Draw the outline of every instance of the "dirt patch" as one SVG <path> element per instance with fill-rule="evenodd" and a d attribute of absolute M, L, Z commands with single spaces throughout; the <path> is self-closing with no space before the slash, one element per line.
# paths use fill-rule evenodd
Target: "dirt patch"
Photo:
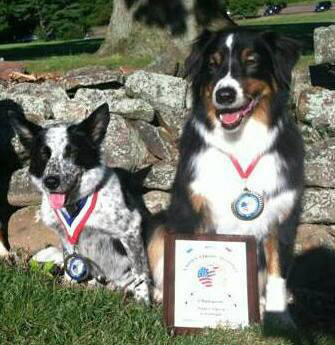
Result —
<path fill-rule="evenodd" d="M 24 73 L 26 68 L 23 63 L 12 61 L 0 61 L 0 79 L 7 80 L 9 80 L 12 73 L 15 72 Z"/>

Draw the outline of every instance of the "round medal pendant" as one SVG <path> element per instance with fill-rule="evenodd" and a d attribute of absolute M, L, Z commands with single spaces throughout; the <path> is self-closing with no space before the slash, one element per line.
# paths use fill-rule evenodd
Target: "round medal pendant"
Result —
<path fill-rule="evenodd" d="M 232 210 L 235 216 L 241 220 L 249 221 L 254 219 L 258 217 L 263 211 L 264 205 L 263 197 L 257 193 L 248 190 L 244 190 L 232 204 Z"/>
<path fill-rule="evenodd" d="M 90 272 L 89 265 L 88 261 L 83 257 L 77 254 L 73 254 L 68 256 L 65 260 L 64 264 L 64 268 L 67 274 L 74 280 L 78 282 L 85 281 L 88 277 Z"/>

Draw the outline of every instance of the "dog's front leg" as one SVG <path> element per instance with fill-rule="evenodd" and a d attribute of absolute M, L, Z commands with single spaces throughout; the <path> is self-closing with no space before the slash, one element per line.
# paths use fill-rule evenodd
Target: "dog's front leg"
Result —
<path fill-rule="evenodd" d="M 278 228 L 276 227 L 269 235 L 264 242 L 264 249 L 266 261 L 267 278 L 266 289 L 265 291 L 266 295 L 265 309 L 265 313 L 269 315 L 275 315 L 279 317 L 284 323 L 288 324 L 292 323 L 290 316 L 287 309 L 287 304 L 286 281 L 282 276 L 279 253 L 279 247 Z"/>
<path fill-rule="evenodd" d="M 150 303 L 149 282 L 149 274 L 147 258 L 141 234 L 141 226 L 139 221 L 133 220 L 129 225 L 127 231 L 123 233 L 120 237 L 121 242 L 125 249 L 128 257 L 131 263 L 132 268 L 131 268 L 134 279 L 131 290 L 133 291 L 135 299 L 138 301 L 143 301 L 148 304 Z"/>

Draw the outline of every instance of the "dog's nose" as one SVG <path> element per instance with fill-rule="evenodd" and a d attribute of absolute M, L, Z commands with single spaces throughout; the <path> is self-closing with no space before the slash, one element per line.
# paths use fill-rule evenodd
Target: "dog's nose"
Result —
<path fill-rule="evenodd" d="M 44 178 L 43 182 L 46 187 L 50 190 L 54 190 L 59 187 L 60 183 L 60 177 L 57 175 L 48 175 L 48 176 Z"/>
<path fill-rule="evenodd" d="M 218 104 L 230 104 L 234 102 L 236 98 L 236 92 L 233 88 L 229 87 L 223 87 L 225 88 L 221 88 L 216 91 L 216 100 Z"/>

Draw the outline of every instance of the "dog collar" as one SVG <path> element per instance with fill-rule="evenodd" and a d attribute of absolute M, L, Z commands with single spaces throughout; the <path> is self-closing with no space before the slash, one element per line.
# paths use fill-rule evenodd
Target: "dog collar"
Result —
<path fill-rule="evenodd" d="M 98 196 L 98 191 L 89 196 L 80 200 L 79 205 L 78 211 L 74 215 L 70 215 L 65 208 L 57 209 L 55 208 L 53 209 L 57 218 L 59 222 L 63 227 L 66 233 L 67 241 L 72 245 L 77 244 L 79 237 L 85 226 L 96 205 Z"/>

